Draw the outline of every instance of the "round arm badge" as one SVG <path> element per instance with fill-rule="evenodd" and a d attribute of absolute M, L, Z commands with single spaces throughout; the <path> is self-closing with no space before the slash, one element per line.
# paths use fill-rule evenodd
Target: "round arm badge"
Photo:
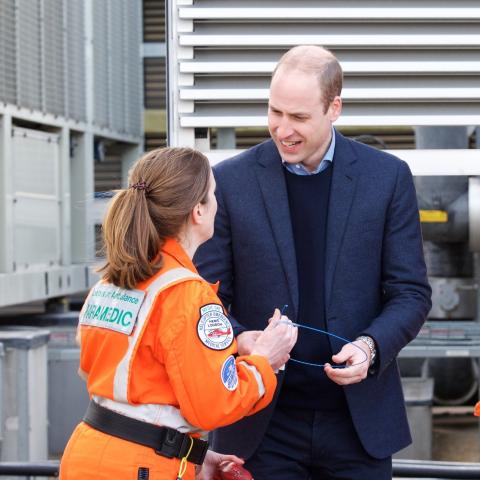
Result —
<path fill-rule="evenodd" d="M 231 354 L 224 362 L 222 366 L 221 373 L 221 379 L 223 384 L 228 391 L 233 391 L 237 388 L 238 384 L 238 375 L 235 362 L 235 357 Z"/>
<path fill-rule="evenodd" d="M 222 306 L 217 304 L 208 304 L 200 308 L 200 312 L 201 316 L 197 325 L 197 333 L 202 343 L 209 348 L 215 350 L 223 350 L 229 347 L 232 343 L 234 338 L 232 325 L 223 312 Z"/>

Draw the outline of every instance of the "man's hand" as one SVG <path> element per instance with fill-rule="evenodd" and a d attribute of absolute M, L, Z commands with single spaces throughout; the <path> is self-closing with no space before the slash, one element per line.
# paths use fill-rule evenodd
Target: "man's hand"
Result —
<path fill-rule="evenodd" d="M 245 331 L 240 334 L 236 337 L 238 352 L 239 355 L 250 355 L 256 342 L 262 331 L 257 331 L 251 330 L 253 331 Z"/>
<path fill-rule="evenodd" d="M 370 359 L 371 355 L 368 347 L 363 341 L 359 340 L 358 341 L 344 345 L 340 352 L 332 356 L 332 362 L 339 364 L 344 363 L 348 366 L 344 368 L 333 368 L 329 363 L 325 364 L 324 370 L 327 376 L 333 381 L 339 385 L 346 385 L 358 383 L 367 377 L 368 371 L 370 364 Z M 355 347 L 356 344 L 359 348 Z"/>
<path fill-rule="evenodd" d="M 215 452 L 211 450 L 208 450 L 204 461 L 200 469 L 196 473 L 195 480 L 221 480 L 221 472 L 226 469 L 228 470 L 229 465 L 234 464 L 242 465 L 245 461 L 234 455 L 226 455 Z"/>

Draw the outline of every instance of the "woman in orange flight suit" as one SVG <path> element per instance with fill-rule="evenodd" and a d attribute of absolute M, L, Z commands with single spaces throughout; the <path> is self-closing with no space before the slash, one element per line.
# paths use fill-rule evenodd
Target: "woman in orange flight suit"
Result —
<path fill-rule="evenodd" d="M 90 292 L 80 314 L 78 334 L 81 347 L 80 373 L 86 381 L 91 401 L 83 422 L 78 425 L 68 443 L 61 462 L 60 478 L 64 480 L 90 479 L 192 480 L 195 475 L 194 465 L 202 465 L 197 478 L 211 480 L 225 461 L 241 462 L 236 457 L 220 455 L 207 450 L 207 444 L 200 439 L 206 431 L 232 423 L 265 407 L 271 401 L 276 385 L 274 371 L 285 363 L 297 337 L 296 329 L 276 311 L 273 320 L 257 339 L 250 356 L 238 356 L 231 324 L 213 286 L 199 276 L 191 260 L 198 246 L 211 237 L 216 210 L 215 183 L 207 158 L 192 149 L 168 148 L 149 152 L 136 162 L 130 173 L 130 187 L 117 193 L 107 213 L 103 227 L 107 261 L 101 270 L 103 277 Z"/>

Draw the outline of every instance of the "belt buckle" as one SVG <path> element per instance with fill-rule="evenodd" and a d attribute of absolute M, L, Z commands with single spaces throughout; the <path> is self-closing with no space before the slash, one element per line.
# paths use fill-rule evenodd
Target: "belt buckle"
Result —
<path fill-rule="evenodd" d="M 173 457 L 179 458 L 179 445 L 178 439 L 181 434 L 177 431 L 173 429 L 167 429 L 165 436 L 161 445 L 160 449 L 155 450 L 156 453 L 163 456 L 167 458 L 175 458 Z"/>
<path fill-rule="evenodd" d="M 199 465 L 202 465 L 204 461 L 209 445 L 208 441 L 200 440 L 196 439 L 197 445 L 198 443 L 201 448 L 198 454 L 198 458 L 196 462 L 195 463 Z"/>
<path fill-rule="evenodd" d="M 208 449 L 208 442 L 202 440 L 197 438 L 191 437 L 185 433 L 179 453 L 179 458 L 186 458 L 186 460 L 197 465 L 202 465 Z"/>
<path fill-rule="evenodd" d="M 187 461 L 190 461 L 189 456 L 193 453 L 193 449 L 194 443 L 195 445 L 195 439 L 191 437 L 187 434 L 183 434 L 182 442 L 179 449 L 178 454 L 178 458 L 184 458 L 185 456 Z M 189 452 L 191 445 L 192 447 L 192 448 L 190 452 L 190 455 Z M 189 455 L 187 456 L 188 453 Z"/>

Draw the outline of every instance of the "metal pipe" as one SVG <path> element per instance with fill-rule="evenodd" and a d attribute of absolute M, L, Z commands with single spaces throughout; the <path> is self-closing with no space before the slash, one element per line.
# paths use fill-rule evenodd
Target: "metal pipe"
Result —
<path fill-rule="evenodd" d="M 53 461 L 35 462 L 0 462 L 0 476 L 29 476 L 52 477 L 58 477 L 59 473 L 59 460 L 51 460 Z"/>
<path fill-rule="evenodd" d="M 397 478 L 434 478 L 439 480 L 448 479 L 474 479 L 478 480 L 480 477 L 480 463 L 448 462 L 430 461 L 408 460 L 393 459 L 393 476 Z"/>
<path fill-rule="evenodd" d="M 407 460 L 393 459 L 393 475 L 397 478 L 435 478 L 439 480 L 460 479 L 480 479 L 480 463 L 445 462 L 431 461 Z M 35 462 L 0 462 L 0 476 L 22 476 L 26 475 L 50 477 L 51 476 L 57 477 L 59 473 L 59 460 L 51 460 L 53 461 Z"/>

